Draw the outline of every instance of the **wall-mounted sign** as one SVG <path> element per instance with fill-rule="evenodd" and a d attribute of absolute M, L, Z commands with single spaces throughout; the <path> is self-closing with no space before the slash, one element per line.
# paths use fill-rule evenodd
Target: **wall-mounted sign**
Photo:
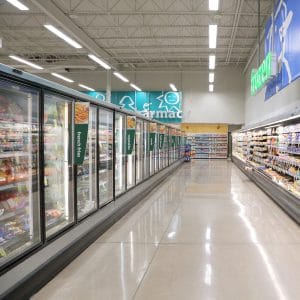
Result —
<path fill-rule="evenodd" d="M 275 76 L 276 76 L 276 55 L 270 52 L 269 52 L 266 57 L 265 59 L 258 69 L 259 70 L 252 70 L 251 77 L 251 95 L 254 96 L 260 90 Z"/>
<path fill-rule="evenodd" d="M 87 141 L 88 132 L 89 114 L 89 103 L 87 102 L 75 102 L 75 129 L 74 140 L 75 138 L 74 145 L 75 145 L 74 150 L 74 162 L 79 165 L 83 163 L 84 159 Z"/>
<path fill-rule="evenodd" d="M 146 92 L 124 91 L 118 92 L 111 92 L 111 102 L 116 105 L 125 109 L 139 112 L 145 116 L 165 123 L 181 123 L 182 119 L 182 93 L 180 92 L 166 91 L 168 92 Z M 83 92 L 89 95 L 100 100 L 105 100 L 105 92 L 100 92 Z"/>
<path fill-rule="evenodd" d="M 272 52 L 276 54 L 277 74 L 267 85 L 265 101 L 287 86 L 293 81 L 300 77 L 300 49 L 299 44 L 300 22 L 300 9 L 299 0 L 282 0 L 277 2 L 274 8 L 274 12 L 268 21 L 265 30 L 265 54 Z"/>
<path fill-rule="evenodd" d="M 132 153 L 134 146 L 135 140 L 136 122 L 136 117 L 134 116 L 127 116 L 127 120 L 126 137 L 126 154 L 132 154 Z"/>

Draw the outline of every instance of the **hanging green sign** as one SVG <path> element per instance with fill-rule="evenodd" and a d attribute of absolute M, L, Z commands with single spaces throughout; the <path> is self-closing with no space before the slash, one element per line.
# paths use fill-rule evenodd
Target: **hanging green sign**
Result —
<path fill-rule="evenodd" d="M 173 135 L 172 138 L 172 146 L 173 148 L 176 144 L 176 136 Z"/>
<path fill-rule="evenodd" d="M 165 136 L 165 127 L 164 125 L 160 125 L 159 130 L 159 149 L 163 149 Z"/>
<path fill-rule="evenodd" d="M 149 134 L 149 151 L 153 151 L 154 149 L 156 138 L 157 127 L 157 123 L 152 123 L 151 121 L 150 125 Z"/>
<path fill-rule="evenodd" d="M 270 52 L 269 52 L 266 57 L 265 59 L 258 69 L 258 70 L 254 69 L 252 70 L 251 75 L 251 95 L 253 96 L 271 80 L 277 74 L 276 69 L 276 55 L 275 55 Z"/>
<path fill-rule="evenodd" d="M 75 132 L 74 136 L 75 140 L 74 143 L 75 147 L 74 148 L 74 163 L 78 165 L 79 165 L 83 164 L 86 148 L 88 134 L 89 112 L 89 103 L 87 102 L 75 102 Z"/>
<path fill-rule="evenodd" d="M 130 155 L 133 151 L 135 140 L 136 121 L 136 117 L 134 116 L 127 116 L 127 121 L 126 138 L 126 154 Z"/>

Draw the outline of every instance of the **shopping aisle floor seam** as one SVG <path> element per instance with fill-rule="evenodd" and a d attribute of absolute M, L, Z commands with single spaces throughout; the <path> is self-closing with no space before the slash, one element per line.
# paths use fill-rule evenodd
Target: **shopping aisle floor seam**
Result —
<path fill-rule="evenodd" d="M 175 215 L 182 200 L 178 202 L 177 206 L 174 210 L 174 214 L 171 216 L 168 225 L 166 227 L 165 231 L 163 233 L 159 242 L 152 258 L 149 264 L 148 265 L 146 270 L 143 276 L 141 281 L 140 281 L 134 294 L 132 298 L 132 300 L 134 300 L 139 289 L 145 278 L 152 263 L 155 258 L 155 257 L 158 252 L 159 248 L 161 244 L 161 242 L 164 236 L 168 230 L 169 227 L 171 223 L 173 218 Z"/>

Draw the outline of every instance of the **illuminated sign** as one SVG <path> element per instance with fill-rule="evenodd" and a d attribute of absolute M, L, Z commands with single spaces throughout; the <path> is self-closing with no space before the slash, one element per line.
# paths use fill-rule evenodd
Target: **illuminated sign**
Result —
<path fill-rule="evenodd" d="M 254 69 L 251 74 L 251 95 L 253 96 L 271 80 L 277 74 L 276 69 L 276 55 L 269 52 L 266 57 L 262 64 L 260 66 L 258 70 Z"/>

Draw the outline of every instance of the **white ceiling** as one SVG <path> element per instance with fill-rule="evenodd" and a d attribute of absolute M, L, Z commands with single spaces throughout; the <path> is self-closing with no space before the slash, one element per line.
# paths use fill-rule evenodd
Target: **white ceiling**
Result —
<path fill-rule="evenodd" d="M 3 47 L 0 51 L 0 63 L 19 66 L 7 56 L 11 54 L 15 54 L 39 63 L 49 71 L 68 68 L 72 70 L 88 70 L 98 68 L 95 63 L 88 59 L 87 54 L 93 52 L 104 58 L 120 70 L 147 70 L 158 69 L 171 70 L 207 67 L 209 53 L 216 52 L 218 66 L 228 65 L 241 66 L 246 65 L 257 43 L 258 27 L 257 0 L 220 0 L 220 10 L 216 12 L 208 12 L 208 0 L 49 0 L 45 1 L 33 0 L 22 0 L 31 10 L 22 12 L 4 0 L 0 0 L 0 36 L 3 40 Z M 82 49 L 74 49 L 42 26 L 47 23 L 52 24 L 67 33 L 84 46 Z M 209 52 L 208 45 L 208 24 L 218 24 L 218 32 L 217 49 Z M 260 28 L 262 32 L 266 20 L 271 12 L 273 0 L 261 0 L 261 21 Z"/>

